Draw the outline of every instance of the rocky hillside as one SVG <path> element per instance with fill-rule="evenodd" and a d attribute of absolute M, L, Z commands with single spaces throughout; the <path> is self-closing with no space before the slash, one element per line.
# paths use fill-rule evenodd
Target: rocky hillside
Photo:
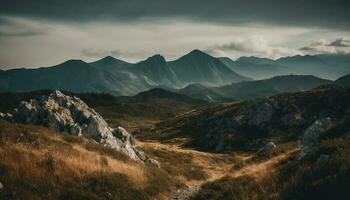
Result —
<path fill-rule="evenodd" d="M 190 138 L 186 145 L 198 148 L 203 150 L 216 151 L 243 150 L 258 150 L 267 140 L 273 140 L 277 142 L 284 140 L 296 140 L 309 129 L 313 130 L 313 124 L 329 124 L 320 128 L 327 128 L 334 126 L 342 127 L 349 125 L 350 101 L 350 89 L 332 85 L 321 87 L 307 91 L 294 93 L 286 93 L 272 96 L 264 99 L 239 102 L 224 103 L 197 110 L 167 121 L 158 124 L 155 130 L 151 131 L 150 138 L 155 135 L 161 139 L 167 141 L 177 137 Z"/>
<path fill-rule="evenodd" d="M 57 90 L 47 96 L 42 96 L 40 100 L 32 99 L 28 101 L 22 101 L 12 114 L 9 113 L 5 114 L 1 113 L 0 116 L 4 119 L 11 122 L 29 124 L 42 125 L 51 129 L 57 132 L 65 132 L 77 136 L 81 136 L 92 139 L 98 143 L 126 154 L 132 159 L 138 161 L 158 164 L 158 162 L 145 156 L 143 152 L 133 147 L 134 139 L 126 130 L 121 127 L 115 129 L 111 128 L 103 118 L 94 110 L 89 107 L 81 100 L 75 96 L 71 97 L 63 94 Z"/>

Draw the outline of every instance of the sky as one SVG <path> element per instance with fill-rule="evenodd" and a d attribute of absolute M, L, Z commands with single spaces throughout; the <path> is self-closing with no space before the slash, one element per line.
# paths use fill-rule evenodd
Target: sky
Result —
<path fill-rule="evenodd" d="M 337 54 L 342 53 L 350 53 L 350 0 L 214 0 L 75 0 L 0 0 L 0 69 L 8 69 L 24 67 L 31 68 L 56 65 L 70 59 L 81 59 L 88 62 L 96 60 L 109 55 L 130 62 L 137 62 L 155 54 L 161 54 L 168 60 L 174 60 L 194 49 L 199 49 L 217 57 L 228 57 L 232 59 L 236 59 L 242 56 L 250 56 L 265 57 L 275 59 L 286 56 L 327 53 Z"/>

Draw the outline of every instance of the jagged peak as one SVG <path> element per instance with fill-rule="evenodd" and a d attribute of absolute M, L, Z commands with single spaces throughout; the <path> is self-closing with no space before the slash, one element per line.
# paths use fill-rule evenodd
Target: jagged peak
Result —
<path fill-rule="evenodd" d="M 181 57 L 177 60 L 174 61 L 180 61 L 186 59 L 211 59 L 215 58 L 210 55 L 200 50 L 196 49 L 193 50 L 187 54 Z"/>
<path fill-rule="evenodd" d="M 112 56 L 109 55 L 105 57 L 92 63 L 95 63 L 100 64 L 98 63 L 105 64 L 115 64 L 124 63 L 128 63 L 124 61 L 116 58 Z"/>
<path fill-rule="evenodd" d="M 112 56 L 109 55 L 99 60 L 100 61 L 120 61 Z"/>
<path fill-rule="evenodd" d="M 154 55 L 146 59 L 144 62 L 159 62 L 161 63 L 166 62 L 165 58 L 161 55 L 159 54 L 155 54 L 157 55 Z"/>

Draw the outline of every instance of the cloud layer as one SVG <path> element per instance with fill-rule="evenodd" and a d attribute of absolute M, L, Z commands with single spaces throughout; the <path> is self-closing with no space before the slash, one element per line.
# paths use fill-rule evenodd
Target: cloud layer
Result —
<path fill-rule="evenodd" d="M 255 36 L 254 37 L 246 38 L 245 39 L 239 38 L 225 44 L 213 46 L 207 49 L 206 52 L 216 56 L 233 57 L 238 57 L 231 55 L 248 56 L 265 57 L 274 59 L 286 56 L 299 54 L 303 54 L 301 51 L 290 49 L 291 48 L 271 46 L 264 38 Z"/>
<path fill-rule="evenodd" d="M 350 53 L 350 39 L 342 38 L 338 38 L 334 40 L 330 40 L 322 39 L 316 42 L 314 42 L 307 46 L 300 48 L 300 50 L 311 54 L 329 53 L 332 54 L 343 54 Z"/>
<path fill-rule="evenodd" d="M 349 53 L 350 23 L 350 0 L 216 0 L 101 0 L 76 0 L 72 1 L 64 0 L 0 0 L 0 66 L 4 69 L 23 67 L 36 67 L 53 65 L 73 58 L 91 61 L 110 55 L 131 62 L 136 62 L 156 54 L 162 54 L 168 60 L 176 59 L 194 49 L 201 49 L 215 56 L 226 56 L 234 59 L 243 56 L 252 56 L 276 58 L 298 54 L 313 53 Z M 325 38 L 319 41 L 310 43 L 316 39 Z"/>
<path fill-rule="evenodd" d="M 350 2 L 346 0 L 262 0 L 175 0 L 154 0 L 150 1 L 146 0 L 102 0 L 98 1 L 94 0 L 31 0 L 1 0 L 0 13 L 4 15 L 9 15 L 23 17 L 81 22 L 104 20 L 121 21 L 130 21 L 151 18 L 185 18 L 191 20 L 230 24 L 255 23 L 261 23 L 306 26 L 328 27 L 344 29 L 350 29 Z"/>

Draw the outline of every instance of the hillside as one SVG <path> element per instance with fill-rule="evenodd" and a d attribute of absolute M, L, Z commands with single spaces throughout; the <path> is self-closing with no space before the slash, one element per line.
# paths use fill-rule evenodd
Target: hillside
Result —
<path fill-rule="evenodd" d="M 326 199 L 333 197 L 339 199 L 348 192 L 345 186 L 349 184 L 349 154 L 350 90 L 344 87 L 329 85 L 302 92 L 280 94 L 258 100 L 219 103 L 184 111 L 157 124 L 150 128 L 137 125 L 138 131 L 134 132 L 137 139 L 135 148 L 142 150 L 146 155 L 159 161 L 160 168 L 136 163 L 118 152 L 85 138 L 56 132 L 36 125 L 13 124 L 0 120 L 0 153 L 2 158 L 0 162 L 0 171 L 1 179 L 0 198 L 9 199 L 37 198 L 54 199 L 224 199 L 232 198 L 247 199 L 307 199 L 315 197 Z M 197 101 L 185 96 L 176 94 L 162 89 L 155 89 L 130 97 L 116 97 L 106 94 L 81 94 L 80 97 L 95 108 L 102 107 L 110 109 L 119 103 L 130 105 L 146 102 L 164 102 L 172 101 L 190 105 Z M 8 102 L 38 97 L 48 90 L 34 93 L 9 94 L 1 98 Z M 115 114 L 117 110 L 109 110 Z"/>
<path fill-rule="evenodd" d="M 189 180 L 200 179 L 203 173 L 189 158 L 177 153 L 171 153 L 176 158 L 171 166 L 167 168 L 165 163 L 162 169 L 142 164 L 131 160 L 123 154 L 113 149 L 108 148 L 83 138 L 55 132 L 39 126 L 11 124 L 0 119 L 0 169 L 1 178 L 0 199 L 91 199 L 95 200 L 104 199 L 119 199 L 123 200 L 134 199 L 149 199 L 162 198 L 175 189 L 185 187 L 178 177 L 188 177 Z M 189 169 L 174 162 L 186 162 L 192 167 L 196 169 L 196 176 L 186 174 Z"/>
<path fill-rule="evenodd" d="M 259 98 L 265 97 L 280 93 L 287 92 L 294 92 L 306 90 L 322 85 L 331 83 L 331 81 L 323 79 L 308 75 L 288 75 L 284 76 L 278 76 L 268 79 L 261 80 L 255 81 L 248 81 L 237 83 L 232 84 L 220 87 L 209 87 L 202 85 L 191 85 L 177 91 L 178 92 L 190 96 L 194 98 L 203 99 L 209 101 L 218 101 L 228 99 L 241 100 Z"/>
<path fill-rule="evenodd" d="M 151 137 L 159 137 L 159 140 L 170 141 L 174 138 L 181 137 L 188 138 L 188 142 L 184 145 L 197 148 L 203 150 L 215 151 L 236 150 L 248 150 L 257 147 L 251 144 L 255 142 L 261 143 L 265 140 L 277 139 L 277 141 L 285 139 L 289 137 L 297 139 L 304 130 L 318 119 L 327 117 L 331 118 L 334 123 L 343 123 L 350 109 L 350 92 L 348 88 L 339 87 L 334 85 L 330 85 L 302 92 L 292 93 L 285 93 L 276 95 L 262 99 L 238 102 L 229 102 L 217 104 L 193 111 L 169 120 L 164 121 L 156 125 L 156 129 L 145 135 L 145 138 Z"/>
<path fill-rule="evenodd" d="M 335 84 L 347 87 L 350 87 L 350 75 L 346 75 L 346 76 L 341 77 L 335 81 Z"/>
<path fill-rule="evenodd" d="M 220 174 L 200 185 L 198 190 L 194 191 L 189 189 L 178 195 L 192 194 L 192 199 L 204 200 L 205 199 L 310 199 L 314 198 L 323 199 L 346 199 L 347 195 L 346 185 L 350 183 L 349 153 L 350 107 L 350 92 L 349 88 L 333 85 L 329 85 L 302 92 L 279 94 L 260 100 L 222 103 L 195 110 L 157 124 L 153 130 L 145 130 L 137 137 L 147 140 L 155 140 L 165 144 L 179 144 L 183 149 L 191 148 L 206 152 L 227 153 L 233 152 L 236 159 L 230 167 L 220 164 L 215 165 L 221 169 Z"/>

